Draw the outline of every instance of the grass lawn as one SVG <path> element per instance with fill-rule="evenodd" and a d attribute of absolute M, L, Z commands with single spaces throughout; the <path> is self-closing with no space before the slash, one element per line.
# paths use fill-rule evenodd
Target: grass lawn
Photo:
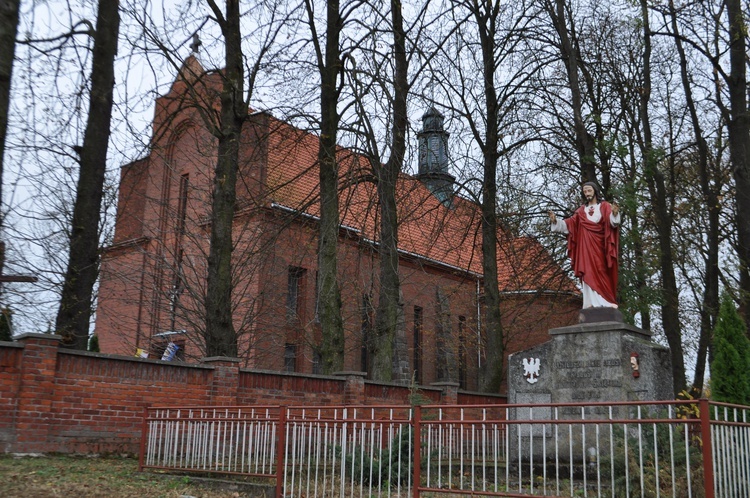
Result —
<path fill-rule="evenodd" d="M 11 455 L 0 455 L 0 494 L 3 498 L 18 497 L 30 498 L 55 497 L 75 498 L 94 497 L 163 497 L 167 498 L 192 497 L 212 498 L 247 497 L 252 496 L 242 491 L 219 489 L 204 485 L 189 477 L 137 472 L 137 460 L 133 458 L 120 458 L 116 457 L 98 458 L 55 455 L 36 457 L 15 457 Z"/>

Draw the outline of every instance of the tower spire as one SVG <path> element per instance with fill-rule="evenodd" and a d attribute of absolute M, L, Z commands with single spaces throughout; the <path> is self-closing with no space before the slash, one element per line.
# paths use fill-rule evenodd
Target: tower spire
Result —
<path fill-rule="evenodd" d="M 449 134 L 444 128 L 444 117 L 433 105 L 422 117 L 422 130 L 418 133 L 419 153 L 417 178 L 445 205 L 449 205 L 454 192 L 453 187 L 456 178 L 449 173 L 449 167 L 447 145 Z"/>

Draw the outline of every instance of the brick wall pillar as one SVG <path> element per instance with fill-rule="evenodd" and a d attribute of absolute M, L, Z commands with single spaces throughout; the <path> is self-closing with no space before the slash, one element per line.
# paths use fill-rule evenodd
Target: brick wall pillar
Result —
<path fill-rule="evenodd" d="M 218 357 L 201 358 L 201 362 L 213 367 L 213 371 L 212 384 L 210 388 L 211 392 L 211 405 L 233 406 L 238 404 L 239 380 L 239 370 L 240 358 Z"/>
<path fill-rule="evenodd" d="M 446 381 L 444 382 L 436 382 L 429 385 L 441 388 L 441 397 L 440 404 L 447 405 L 454 405 L 458 404 L 458 393 L 459 383 L 455 382 Z"/>
<path fill-rule="evenodd" d="M 47 441 L 50 429 L 49 425 L 52 418 L 51 410 L 55 387 L 55 377 L 60 338 L 59 336 L 48 334 L 23 334 L 16 339 L 24 346 L 20 368 L 20 383 L 17 401 L 15 431 L 16 439 L 13 451 L 22 453 L 33 452 L 47 452 L 56 450 Z"/>
<path fill-rule="evenodd" d="M 349 405 L 359 405 L 366 404 L 364 381 L 366 376 L 366 372 L 354 371 L 343 371 L 339 372 L 335 372 L 334 375 L 343 377 L 345 378 L 344 397 L 344 404 Z"/>

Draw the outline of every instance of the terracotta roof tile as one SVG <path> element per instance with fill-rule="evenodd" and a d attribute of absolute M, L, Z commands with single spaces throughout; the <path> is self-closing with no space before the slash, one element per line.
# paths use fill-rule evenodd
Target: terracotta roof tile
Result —
<path fill-rule="evenodd" d="M 420 181 L 409 175 L 401 174 L 397 186 L 397 201 L 399 221 L 399 249 L 410 254 L 478 275 L 482 275 L 481 240 L 481 214 L 478 204 L 457 196 L 449 206 L 442 204 Z M 270 117 L 267 171 L 267 192 L 270 201 L 313 216 L 319 216 L 318 194 L 319 176 L 317 164 L 318 140 L 315 136 Z M 576 285 L 563 272 L 537 240 L 527 237 L 513 237 L 501 230 L 498 234 L 498 269 L 500 290 L 509 292 L 547 290 L 577 293 Z M 362 239 L 378 243 L 379 212 L 376 189 L 367 160 L 341 147 L 338 151 L 340 187 L 340 224 L 359 230 Z"/>

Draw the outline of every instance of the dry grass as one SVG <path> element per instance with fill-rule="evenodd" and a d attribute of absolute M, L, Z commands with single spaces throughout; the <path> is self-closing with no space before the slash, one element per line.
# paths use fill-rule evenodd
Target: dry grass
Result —
<path fill-rule="evenodd" d="M 36 498 L 59 497 L 73 498 L 106 497 L 128 498 L 153 497 L 174 498 L 185 497 L 208 498 L 236 498 L 253 496 L 247 492 L 229 489 L 217 489 L 193 478 L 182 476 L 167 476 L 151 473 L 138 473 L 136 459 L 112 457 L 100 458 L 65 456 L 16 457 L 9 455 L 0 455 L 0 496 L 6 498 L 13 497 Z"/>

